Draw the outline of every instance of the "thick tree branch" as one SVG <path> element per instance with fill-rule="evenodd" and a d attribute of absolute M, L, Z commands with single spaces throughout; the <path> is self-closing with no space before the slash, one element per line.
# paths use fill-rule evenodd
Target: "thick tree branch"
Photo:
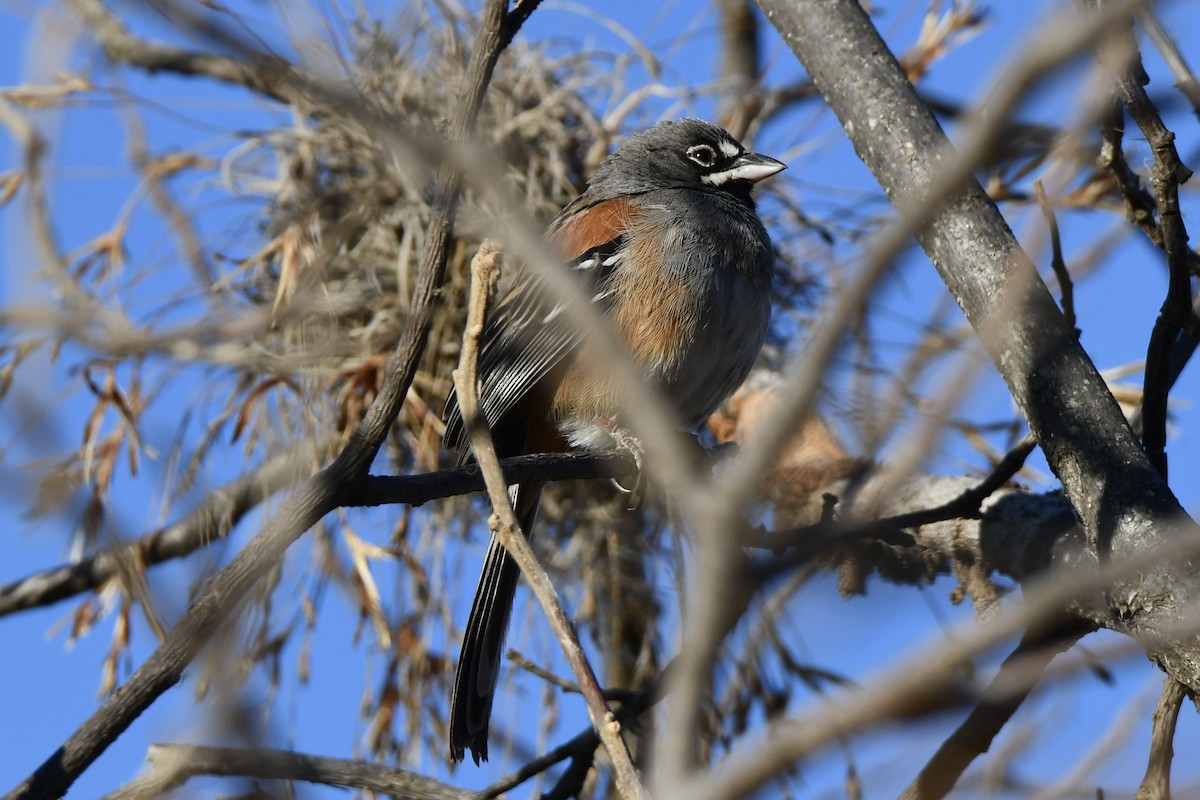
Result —
<path fill-rule="evenodd" d="M 920 242 L 980 336 L 1031 427 L 1087 533 L 1096 559 L 1126 557 L 1160 545 L 1173 529 L 1183 534 L 1194 530 L 1172 493 L 1146 458 L 1110 393 L 996 208 L 969 173 L 962 172 L 958 185 L 918 234 Z M 953 151 L 936 121 L 915 94 L 904 73 L 858 3 L 848 0 L 832 2 L 760 0 L 760 5 L 803 63 L 845 127 L 857 150 L 900 210 L 920 205 L 932 188 L 942 184 Z M 1144 574 L 1127 575 L 1098 602 L 1077 609 L 1096 623 L 1138 635 L 1169 629 L 1189 600 L 1200 597 L 1200 575 L 1179 565 L 1163 563 Z M 1067 21 L 1048 26 L 1023 59 L 1019 79 L 997 91 L 997 104 L 1023 91 L 1105 30 L 1112 18 Z M 1200 648 L 1191 637 L 1166 643 L 1155 637 L 1154 659 L 1178 680 L 1200 688 Z M 972 147 L 992 141 L 986 130 Z"/>

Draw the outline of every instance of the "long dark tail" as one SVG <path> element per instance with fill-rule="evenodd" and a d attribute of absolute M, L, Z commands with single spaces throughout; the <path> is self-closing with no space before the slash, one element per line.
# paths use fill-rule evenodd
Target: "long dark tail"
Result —
<path fill-rule="evenodd" d="M 465 631 L 451 699 L 448 740 L 451 759 L 457 763 L 464 759 L 466 749 L 470 749 L 475 764 L 488 759 L 488 729 L 505 638 L 520 574 L 520 569 L 494 535 L 490 542 Z M 510 498 L 523 531 L 529 536 L 536 516 L 543 484 L 510 487 Z"/>

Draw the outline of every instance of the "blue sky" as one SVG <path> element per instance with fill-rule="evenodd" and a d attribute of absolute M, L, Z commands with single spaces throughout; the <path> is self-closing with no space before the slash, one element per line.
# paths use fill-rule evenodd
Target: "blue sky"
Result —
<path fill-rule="evenodd" d="M 95 708 L 101 663 L 108 648 L 111 617 L 68 649 L 64 630 L 78 601 L 0 619 L 0 638 L 9 654 L 0 667 L 0 788 L 10 787 L 37 765 Z M 1140 779 L 1160 674 L 1136 653 L 1112 664 L 1112 684 L 1084 675 L 1067 691 L 1040 691 L 1017 721 L 1031 739 L 1019 770 L 1030 779 L 1061 775 L 1065 764 L 1076 764 L 1111 729 L 1127 728 L 1131 745 L 1101 760 L 1093 776 L 1115 788 L 1130 788 Z M 805 656 L 856 676 L 867 676 L 970 617 L 970 610 L 948 604 L 949 580 L 920 591 L 872 582 L 867 598 L 838 599 L 833 578 L 821 578 L 803 591 L 787 627 Z M 33 521 L 25 516 L 34 484 L 22 461 L 75 447 L 89 404 L 64 398 L 79 381 L 68 353 L 58 364 L 37 366 L 29 403 L 0 405 L 0 445 L 4 454 L 0 505 L 7 520 L 0 583 L 63 562 L 72 532 L 65 516 Z M 307 688 L 286 677 L 270 723 L 274 744 L 326 755 L 347 756 L 359 751 L 364 724 L 357 718 L 363 689 L 382 666 L 366 657 L 369 641 L 354 642 L 355 611 L 341 594 L 329 593 L 312 639 L 313 679 Z M 124 164 L 125 131 L 108 99 L 84 97 L 69 113 L 40 115 L 39 121 L 56 142 L 50 173 L 53 200 L 67 224 L 58 232 L 67 248 L 79 246 L 109 226 L 137 179 Z M 1076 288 L 1083 342 L 1102 370 L 1139 360 L 1167 281 L 1152 249 L 1133 239 L 1122 244 L 1096 275 Z M 203 81 L 133 76 L 126 89 L 140 98 L 156 148 L 200 146 L 215 154 L 228 149 L 237 132 L 277 125 L 287 115 Z M 830 121 L 806 110 L 768 128 L 755 146 L 791 161 L 788 176 L 813 216 L 823 217 L 847 195 L 873 183 Z M 701 83 L 711 78 L 716 41 L 709 5 L 679 1 L 657 4 L 622 0 L 602 4 L 605 13 L 665 62 L 663 84 Z M 1019 42 L 1037 28 L 1049 3 L 996 3 L 981 37 L 934 66 L 925 88 L 966 103 L 978 99 Z M 76 785 L 69 797 L 89 798 L 111 790 L 137 773 L 150 741 L 212 738 L 193 727 L 193 686 L 188 680 L 157 702 Z M 13 1 L 0 8 L 0 86 L 43 80 L 51 66 L 96 64 L 90 47 L 75 55 L 57 35 L 56 11 Z M 923 723 L 918 732 L 879 731 L 853 746 L 868 797 L 892 797 L 958 718 L 949 716 Z M 924 256 L 909 254 L 876 299 L 880 340 L 909 342 L 946 293 Z M 1169 443 L 1175 490 L 1193 513 L 1200 504 L 1198 428 L 1200 381 L 1193 366 L 1176 387 L 1175 434 Z M 30 279 L 32 261 L 18 204 L 0 209 L 0 294 L 4 303 L 43 297 L 46 289 Z M 548 0 L 523 34 L 533 40 L 582 41 L 625 53 L 629 43 L 591 16 Z M 124 483 L 116 527 L 130 535 L 156 526 L 164 469 L 159 465 Z M 1084 66 L 1077 66 L 1021 110 L 1022 119 L 1059 123 L 1071 117 Z M 213 186 L 185 185 L 178 198 L 192 207 L 209 209 L 215 229 L 224 229 L 254 208 L 226 202 Z M 1067 258 L 1080 256 L 1115 219 L 1092 214 L 1064 214 L 1061 221 Z M 977 420 L 1012 417 L 1012 404 L 993 371 L 986 369 L 969 403 Z M 835 753 L 804 766 L 804 784 L 814 797 L 837 797 L 845 766 Z M 920 21 L 920 4 L 880 4 L 880 26 L 891 41 L 910 42 Z M 168 258 L 167 240 L 149 215 L 134 215 L 131 258 Z M 145 436 L 164 454 L 178 431 L 204 421 L 179 418 L 177 404 L 150 418 Z M 948 438 L 931 467 L 950 475 L 980 468 L 981 460 L 962 443 Z M 1184 2 L 1162 8 L 1168 26 L 1183 45 L 1200 40 L 1200 16 Z M 357 534 L 380 542 L 400 516 L 386 509 L 350 515 Z M 801 73 L 790 54 L 766 28 L 769 79 L 774 83 Z M 700 99 L 686 102 L 648 101 L 642 113 L 647 122 L 664 113 L 709 115 L 712 104 Z M 462 768 L 451 779 L 460 785 L 483 786 L 515 765 L 495 762 L 484 769 Z M 202 476 L 201 489 L 235 475 L 241 453 L 233 446 Z M 1200 730 L 1194 714 L 1185 706 L 1175 752 L 1197 752 Z M 520 725 L 524 707 L 540 694 L 501 697 L 496 718 Z M 528 652 L 546 662 L 555 652 L 539 619 L 527 633 Z M 153 580 L 165 586 L 194 579 L 199 564 L 158 567 Z M 1194 120 L 1176 127 L 1181 153 L 1195 165 L 1200 140 Z M 135 617 L 131 655 L 138 663 L 152 650 L 154 635 Z M 1004 209 L 1019 237 L 1033 239 L 1041 215 Z M 570 698 L 561 701 L 563 739 L 584 724 L 581 709 Z M 246 4 L 265 32 L 279 29 L 272 6 Z M 257 515 L 245 520 L 222 552 L 229 555 L 256 530 Z M 1160 93 L 1171 84 L 1159 60 L 1147 49 L 1146 64 Z M 438 752 L 411 766 L 436 777 L 448 777 Z M 472 575 L 483 548 L 482 533 L 461 555 Z M 1200 764 L 1176 761 L 1176 780 L 1200 780 Z M 0 150 L 0 173 L 14 168 L 17 150 L 7 141 Z M 141 288 L 148 299 L 167 295 L 172 287 L 151 282 Z M 311 555 L 306 542 L 289 557 L 295 570 Z M 1122 640 L 1102 634 L 1087 643 L 1099 651 Z M 204 392 L 202 375 L 194 388 L 179 391 L 179 403 Z M 305 787 L 304 797 L 342 797 L 344 793 Z M 193 782 L 198 797 L 230 784 Z M 390 21 L 389 4 L 375 3 L 371 13 Z M 464 617 L 470 590 L 463 587 L 458 616 Z M 168 36 L 166 29 L 148 25 L 146 32 Z M 1123 709 L 1141 709 L 1126 724 Z M 266 693 L 263 680 L 250 691 Z M 692 34 L 677 45 L 681 30 Z"/>

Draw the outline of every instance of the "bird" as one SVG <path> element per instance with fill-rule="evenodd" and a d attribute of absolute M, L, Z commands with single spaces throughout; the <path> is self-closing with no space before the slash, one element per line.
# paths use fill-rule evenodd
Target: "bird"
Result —
<path fill-rule="evenodd" d="M 633 135 L 601 162 L 585 189 L 549 225 L 546 244 L 579 281 L 647 383 L 663 396 L 683 432 L 697 429 L 745 379 L 757 358 L 769 326 L 774 250 L 751 193 L 755 184 L 787 168 L 783 161 L 749 151 L 723 128 L 695 118 L 661 122 Z M 569 309 L 535 274 L 521 274 L 487 316 L 481 338 L 477 374 L 480 408 L 501 458 L 540 452 L 595 451 L 624 444 L 619 387 L 598 358 L 590 357 L 586 333 L 573 323 Z M 502 652 L 520 571 L 494 534 L 489 544 L 464 634 L 451 697 L 447 740 L 451 762 L 462 762 L 468 748 L 476 765 L 487 760 L 488 732 Z M 465 423 L 453 388 L 445 403 L 443 443 L 465 463 L 471 459 Z M 544 483 L 512 485 L 508 492 L 523 533 L 530 535 Z"/>

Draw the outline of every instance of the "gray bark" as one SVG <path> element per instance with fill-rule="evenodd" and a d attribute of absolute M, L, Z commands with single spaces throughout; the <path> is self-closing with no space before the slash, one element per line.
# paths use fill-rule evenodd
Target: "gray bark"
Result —
<path fill-rule="evenodd" d="M 1103 381 L 997 209 L 970 172 L 994 143 L 985 131 L 967 144 L 974 159 L 959 156 L 856 0 L 759 0 L 759 5 L 810 74 L 862 158 L 899 210 L 928 209 L 915 228 L 918 240 L 975 329 L 1033 431 L 1087 536 L 1089 561 L 1118 566 L 1127 558 L 1142 563 L 1146 552 L 1169 540 L 1198 539 L 1196 527 L 1146 457 Z M 1155 663 L 1194 692 L 1200 689 L 1200 642 L 1192 631 L 1180 636 L 1180 625 L 1190 604 L 1200 597 L 1200 576 L 1195 568 L 1196 548 L 1169 547 L 1173 557 L 1118 576 L 1105 591 L 1081 600 L 1074 612 L 1095 623 L 1142 639 Z M 1023 77 L 1014 79 L 1011 92 L 1023 93 L 1042 73 L 1089 43 L 1101 26 L 1095 20 L 1060 32 L 1052 51 L 1031 50 Z"/>

